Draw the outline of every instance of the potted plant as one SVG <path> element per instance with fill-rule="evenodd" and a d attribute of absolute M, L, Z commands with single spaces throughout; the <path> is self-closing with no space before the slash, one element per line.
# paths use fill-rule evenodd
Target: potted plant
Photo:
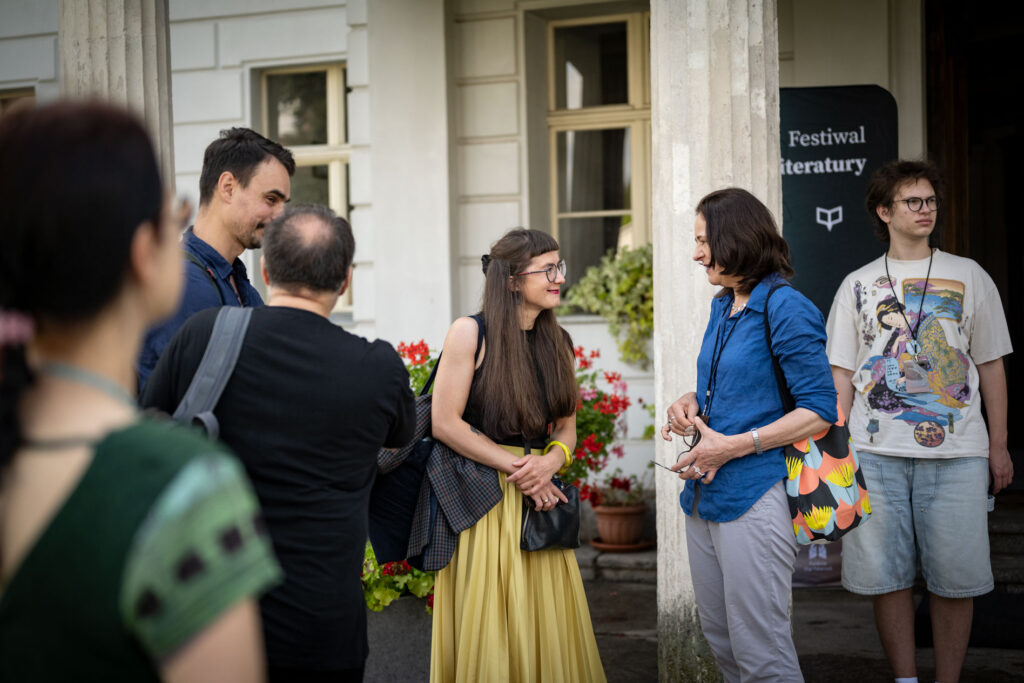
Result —
<path fill-rule="evenodd" d="M 624 414 L 632 403 L 626 392 L 627 386 L 619 373 L 597 371 L 593 365 L 600 356 L 599 350 L 588 351 L 578 346 L 575 350 L 579 391 L 576 416 L 577 443 L 573 462 L 563 475 L 563 479 L 579 487 L 582 500 L 589 500 L 597 518 L 599 538 L 592 542 L 596 547 L 633 550 L 643 532 L 646 506 L 643 500 L 643 488 L 635 475 L 624 476 L 618 467 L 613 474 L 601 478 L 613 456 L 620 459 L 624 453 L 622 445 L 614 443 L 624 437 L 626 432 Z M 609 545 L 608 536 L 620 539 L 620 533 L 609 529 L 601 518 L 631 519 L 638 516 L 640 521 L 630 521 L 631 525 L 638 528 L 633 539 L 625 543 L 616 540 Z"/>
<path fill-rule="evenodd" d="M 367 542 L 361 578 L 365 600 L 370 611 L 367 617 L 367 635 L 370 645 L 370 652 L 365 664 L 364 675 L 366 680 L 426 680 L 429 676 L 434 576 L 433 572 L 423 572 L 413 569 L 404 561 L 379 564 Z"/>
<path fill-rule="evenodd" d="M 608 323 L 610 335 L 618 338 L 620 356 L 623 361 L 636 364 L 646 370 L 649 365 L 648 344 L 654 330 L 653 297 L 653 254 L 651 244 L 636 249 L 622 248 L 605 254 L 598 265 L 589 267 L 584 275 L 567 292 L 567 302 L 569 307 L 604 317 Z"/>
<path fill-rule="evenodd" d="M 425 572 L 414 569 L 405 562 L 391 562 L 380 565 L 377 561 L 370 543 L 366 542 L 365 552 L 361 578 L 367 607 L 372 611 L 379 612 L 403 595 L 410 595 L 420 598 L 426 598 L 426 613 L 432 613 L 434 572 Z M 397 351 L 404 361 L 410 377 L 410 385 L 414 394 L 418 394 L 428 378 L 438 359 L 431 357 L 430 349 L 424 340 L 414 343 L 399 342 Z"/>
<path fill-rule="evenodd" d="M 366 543 L 361 579 L 367 606 L 371 611 L 380 612 L 397 598 L 407 594 L 426 599 L 426 612 L 432 614 L 434 576 L 434 572 L 424 572 L 413 568 L 405 561 L 386 563 L 382 565 L 377 562 L 371 544 Z"/>
<path fill-rule="evenodd" d="M 612 455 L 622 458 L 625 451 L 620 444 L 611 445 L 625 433 L 625 421 L 621 418 L 632 403 L 626 393 L 627 386 L 619 373 L 599 371 L 593 367 L 596 359 L 600 358 L 600 350 L 587 351 L 581 345 L 574 349 L 577 363 L 578 396 L 576 410 L 577 441 L 572 463 L 561 475 L 562 479 L 580 488 L 581 499 L 588 500 L 596 491 L 596 476 L 606 468 Z M 599 374 L 603 382 L 599 383 Z"/>
<path fill-rule="evenodd" d="M 371 546 L 367 541 L 361 578 L 365 601 L 369 611 L 367 621 L 367 636 L 371 645 L 364 671 L 365 680 L 427 680 L 429 676 L 434 577 L 434 573 L 416 570 L 405 561 L 380 564 L 374 554 Z M 422 340 L 416 344 L 399 343 L 397 350 L 404 361 L 410 376 L 410 385 L 414 393 L 419 393 L 436 361 L 431 355 L 427 344 Z"/>
<path fill-rule="evenodd" d="M 633 550 L 646 545 L 642 541 L 647 510 L 644 482 L 634 474 L 623 475 L 621 468 L 617 468 L 605 477 L 589 498 L 597 520 L 597 525 L 600 538 L 593 544 L 601 550 Z"/>

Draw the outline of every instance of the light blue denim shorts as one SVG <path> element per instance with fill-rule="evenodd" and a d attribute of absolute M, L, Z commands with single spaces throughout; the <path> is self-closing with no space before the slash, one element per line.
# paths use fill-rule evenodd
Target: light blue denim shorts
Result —
<path fill-rule="evenodd" d="M 941 597 L 966 598 L 984 594 L 993 590 L 993 578 L 990 565 L 987 512 L 988 458 L 970 457 L 947 459 L 924 459 L 885 456 L 861 451 L 859 456 L 869 495 L 872 516 L 843 537 L 842 584 L 848 590 L 857 594 L 876 595 L 911 588 L 914 584 L 919 561 L 929 591 Z"/>

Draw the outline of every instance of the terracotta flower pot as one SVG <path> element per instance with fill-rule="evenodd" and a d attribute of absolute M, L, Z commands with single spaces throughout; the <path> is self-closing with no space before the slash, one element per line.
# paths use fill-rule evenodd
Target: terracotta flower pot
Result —
<path fill-rule="evenodd" d="M 644 529 L 646 508 L 645 504 L 625 506 L 614 506 L 600 505 L 593 508 L 596 518 L 600 540 L 606 544 L 631 546 L 640 542 Z"/>

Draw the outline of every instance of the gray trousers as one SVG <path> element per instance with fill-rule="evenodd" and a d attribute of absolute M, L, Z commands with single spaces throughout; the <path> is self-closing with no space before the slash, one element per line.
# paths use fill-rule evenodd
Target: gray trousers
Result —
<path fill-rule="evenodd" d="M 696 511 L 685 521 L 689 561 L 701 627 L 726 682 L 771 681 L 803 681 L 791 633 L 789 603 L 797 548 L 784 487 L 780 480 L 737 520 L 719 523 L 700 519 Z"/>

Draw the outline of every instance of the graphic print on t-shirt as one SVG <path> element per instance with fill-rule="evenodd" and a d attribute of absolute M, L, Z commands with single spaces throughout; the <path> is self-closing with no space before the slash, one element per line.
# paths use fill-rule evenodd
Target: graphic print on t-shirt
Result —
<path fill-rule="evenodd" d="M 871 373 L 871 380 L 864 389 L 870 409 L 904 422 L 913 432 L 914 440 L 921 446 L 933 448 L 943 444 L 947 433 L 954 433 L 957 422 L 964 418 L 961 411 L 970 401 L 969 362 L 965 354 L 949 342 L 940 320 L 950 320 L 958 326 L 962 324 L 965 284 L 957 280 L 915 278 L 904 280 L 901 285 L 903 305 L 892 295 L 879 299 L 874 311 L 879 337 L 885 341 L 881 354 L 869 357 L 861 368 Z M 863 317 L 871 314 L 862 308 L 861 293 L 865 290 L 860 282 L 856 282 L 857 304 Z M 876 290 L 889 289 L 888 277 L 881 277 L 870 285 Z"/>

